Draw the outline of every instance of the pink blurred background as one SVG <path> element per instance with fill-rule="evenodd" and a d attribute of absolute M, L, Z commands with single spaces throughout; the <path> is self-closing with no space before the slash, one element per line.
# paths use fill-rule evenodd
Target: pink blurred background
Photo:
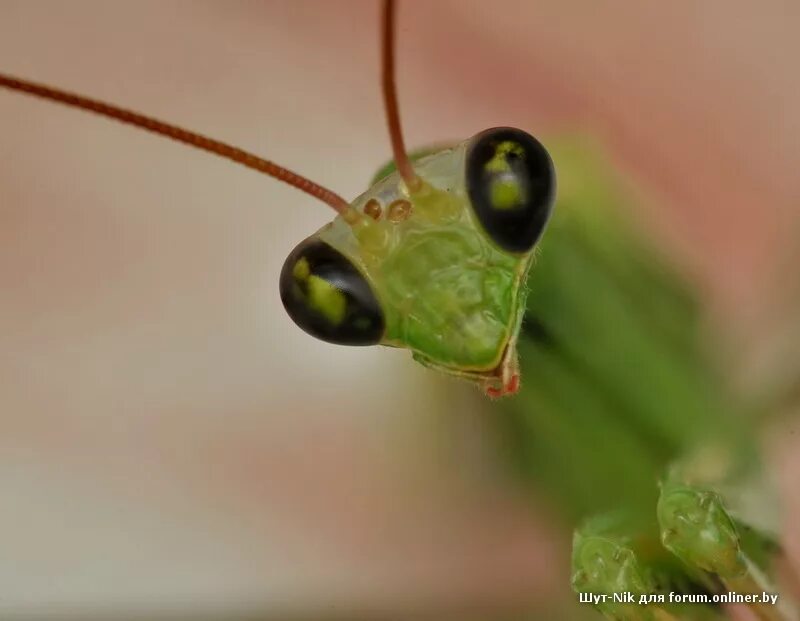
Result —
<path fill-rule="evenodd" d="M 446 616 L 464 610 L 514 610 L 545 594 L 566 593 L 568 569 L 562 554 L 568 538 L 504 479 L 480 433 L 486 422 L 471 404 L 472 389 L 431 375 L 399 351 L 337 348 L 307 338 L 285 316 L 277 294 L 277 274 L 291 247 L 331 218 L 325 207 L 252 171 L 88 115 L 0 90 L 0 495 L 0 612 L 16 616 L 104 611 L 262 611 L 275 615 L 331 613 Z M 702 284 L 749 383 L 771 374 L 779 354 L 791 355 L 797 228 L 800 149 L 799 5 L 782 1 L 639 2 L 410 0 L 400 3 L 398 77 L 407 142 L 412 146 L 467 136 L 492 125 L 517 125 L 538 134 L 587 132 L 601 140 L 649 207 L 641 214 Z M 389 154 L 378 83 L 377 1 L 155 2 L 32 2 L 0 0 L 0 70 L 125 105 L 271 157 L 352 198 Z M 791 522 L 800 516 L 798 436 L 788 434 L 774 450 Z M 800 539 L 791 531 L 787 543 L 797 556 Z"/>

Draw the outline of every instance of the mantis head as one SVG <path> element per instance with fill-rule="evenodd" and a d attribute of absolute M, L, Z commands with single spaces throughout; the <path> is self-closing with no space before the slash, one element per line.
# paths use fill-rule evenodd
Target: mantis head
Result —
<path fill-rule="evenodd" d="M 519 389 L 519 370 L 516 347 L 525 307 L 525 283 L 535 247 L 551 214 L 555 196 L 555 172 L 549 153 L 536 139 L 522 130 L 504 127 L 489 129 L 456 146 L 428 154 L 412 164 L 403 142 L 394 77 L 394 2 L 388 0 L 384 3 L 382 41 L 383 92 L 396 169 L 339 212 L 335 220 L 298 245 L 286 260 L 280 278 L 280 297 L 290 317 L 306 332 L 324 341 L 346 345 L 383 345 L 408 349 L 416 360 L 425 365 L 480 384 L 489 396 L 512 394 Z"/>
<path fill-rule="evenodd" d="M 346 345 L 384 345 L 409 349 L 419 363 L 480 384 L 491 397 L 517 392 L 519 382 L 516 344 L 525 308 L 525 283 L 536 245 L 551 214 L 555 193 L 555 173 L 550 155 L 536 139 L 519 129 L 494 127 L 456 146 L 427 155 L 414 163 L 415 184 L 405 183 L 399 171 L 392 172 L 351 203 L 352 213 L 342 215 L 297 246 L 284 263 L 279 287 L 285 308 L 296 324 L 308 333 L 325 341 Z"/>

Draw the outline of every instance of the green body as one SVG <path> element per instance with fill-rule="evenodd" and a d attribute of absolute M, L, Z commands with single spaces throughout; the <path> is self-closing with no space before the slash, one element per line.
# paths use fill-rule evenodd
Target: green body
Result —
<path fill-rule="evenodd" d="M 575 529 L 572 585 L 577 592 L 609 593 L 627 591 L 668 598 L 662 603 L 643 606 L 610 602 L 594 606 L 610 619 L 704 619 L 725 617 L 721 607 L 670 603 L 668 593 L 775 592 L 774 561 L 779 553 L 776 503 L 760 465 L 756 424 L 759 413 L 728 379 L 724 362 L 716 357 L 722 335 L 714 333 L 695 288 L 634 224 L 635 210 L 602 154 L 584 141 L 548 142 L 560 177 L 559 202 L 528 281 L 529 295 L 518 346 L 523 382 L 519 394 L 497 403 L 496 425 L 502 430 L 517 470 Z M 779 606 L 752 605 L 757 615 L 766 619 L 797 619 L 790 601 L 784 599 Z"/>
<path fill-rule="evenodd" d="M 561 181 L 558 203 L 528 282 L 529 294 L 519 347 L 523 378 L 521 393 L 498 404 L 521 468 L 552 490 L 566 513 L 574 519 L 622 504 L 651 508 L 658 494 L 654 484 L 670 463 L 693 452 L 719 446 L 737 455 L 724 466 L 728 475 L 742 474 L 757 466 L 750 407 L 728 382 L 722 361 L 716 358 L 718 336 L 708 329 L 709 321 L 691 284 L 633 223 L 634 209 L 603 156 L 583 140 L 550 142 Z"/>

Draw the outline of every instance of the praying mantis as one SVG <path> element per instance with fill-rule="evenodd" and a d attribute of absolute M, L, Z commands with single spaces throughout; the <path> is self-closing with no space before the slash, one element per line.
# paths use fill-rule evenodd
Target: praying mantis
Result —
<path fill-rule="evenodd" d="M 403 144 L 393 80 L 393 3 L 387 1 L 384 16 L 384 92 L 397 170 L 385 171 L 366 194 L 350 202 L 296 174 L 238 149 L 79 97 L 5 76 L 0 85 L 92 110 L 214 152 L 282 179 L 325 201 L 337 211 L 337 218 L 290 253 L 279 279 L 281 297 L 291 319 L 313 336 L 342 344 L 382 344 L 410 349 L 418 361 L 436 370 L 477 383 L 490 397 L 505 397 L 496 407 L 507 411 L 507 425 L 538 425 L 549 442 L 563 442 L 563 458 L 576 456 L 567 449 L 577 443 L 561 430 L 592 418 L 592 411 L 614 408 L 600 395 L 591 394 L 592 385 L 608 386 L 611 379 L 562 369 L 582 346 L 598 358 L 580 361 L 582 371 L 600 369 L 619 343 L 601 341 L 591 348 L 587 339 L 601 335 L 582 313 L 591 307 L 574 291 L 579 285 L 598 284 L 579 260 L 582 252 L 597 253 L 622 275 L 597 262 L 597 273 L 623 289 L 647 283 L 646 290 L 622 299 L 650 297 L 652 305 L 629 309 L 636 318 L 663 319 L 665 326 L 645 324 L 641 332 L 652 338 L 651 329 L 666 339 L 677 338 L 675 359 L 653 370 L 662 378 L 674 374 L 660 389 L 684 398 L 671 415 L 685 417 L 685 427 L 657 408 L 650 410 L 634 399 L 622 409 L 654 423 L 632 435 L 622 457 L 654 451 L 647 468 L 632 473 L 617 463 L 628 488 L 623 495 L 633 516 L 586 522 L 576 537 L 574 581 L 577 590 L 611 590 L 596 566 L 600 557 L 607 567 L 642 565 L 628 583 L 613 583 L 620 591 L 655 590 L 649 581 L 667 574 L 676 585 L 714 591 L 721 580 L 766 583 L 750 562 L 765 556 L 768 537 L 758 532 L 755 550 L 741 550 L 721 499 L 701 486 L 690 486 L 680 465 L 669 472 L 658 496 L 656 482 L 672 461 L 713 429 L 725 428 L 725 400 L 716 390 L 697 387 L 706 363 L 683 328 L 692 324 L 693 306 L 681 286 L 652 266 L 642 274 L 625 273 L 626 258 L 634 265 L 647 262 L 646 253 L 603 217 L 618 199 L 600 183 L 556 199 L 555 179 L 596 179 L 601 157 L 577 152 L 566 140 L 563 145 L 510 128 L 490 130 L 460 144 L 410 160 Z M 712 607 L 674 611 L 671 606 L 625 609 L 600 607 L 611 618 L 641 618 L 701 614 L 711 618 L 722 613 Z M 695 558 L 678 536 L 704 536 L 714 528 L 729 535 L 705 558 Z M 670 512 L 673 505 L 695 509 L 711 517 L 705 531 L 687 533 Z M 662 572 L 649 570 L 652 557 L 642 556 L 639 533 L 647 533 L 649 542 L 663 540 Z M 747 433 L 729 425 L 731 438 L 719 438 L 743 456 Z M 648 368 L 642 361 L 653 360 L 628 343 L 629 363 L 646 376 Z M 660 518 L 655 535 L 634 518 L 649 514 Z M 612 411 L 606 419 L 595 418 L 592 427 L 615 422 Z M 588 389 L 582 400 L 569 379 Z M 519 426 L 511 434 L 519 440 L 530 436 Z M 576 515 L 596 510 L 588 500 Z M 732 555 L 735 560 L 723 567 L 713 564 Z M 606 307 L 598 318 L 619 317 Z M 562 417 L 559 421 L 546 420 L 546 413 Z M 597 291 L 596 301 L 613 290 Z M 697 420 L 705 421 L 702 428 L 692 429 Z M 541 450 L 530 463 L 543 459 Z M 655 402 L 667 398 L 648 394 Z M 774 609 L 756 608 L 765 615 Z"/>

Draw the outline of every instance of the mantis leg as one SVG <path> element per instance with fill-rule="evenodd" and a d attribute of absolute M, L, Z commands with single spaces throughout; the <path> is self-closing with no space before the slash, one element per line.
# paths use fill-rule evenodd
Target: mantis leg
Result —
<path fill-rule="evenodd" d="M 710 595 L 711 583 L 705 581 L 702 576 L 692 576 L 682 571 L 679 562 L 660 545 L 655 524 L 636 523 L 628 516 L 619 513 L 604 515 L 587 520 L 574 534 L 572 564 L 573 569 L 572 586 L 582 602 L 590 604 L 608 619 L 616 621 L 675 621 L 679 619 L 715 621 L 727 618 L 720 607 L 705 603 L 695 604 L 674 601 L 668 594 L 675 592 L 690 594 L 699 601 Z"/>
<path fill-rule="evenodd" d="M 755 600 L 744 602 L 758 618 L 767 621 L 781 621 L 800 618 L 793 602 L 778 593 L 775 572 L 776 561 L 782 552 L 774 537 L 737 516 L 726 506 L 724 494 L 708 484 L 697 483 L 676 468 L 670 473 L 662 484 L 657 509 L 661 543 L 690 570 L 713 577 L 719 584 L 721 593 L 742 596 Z"/>

